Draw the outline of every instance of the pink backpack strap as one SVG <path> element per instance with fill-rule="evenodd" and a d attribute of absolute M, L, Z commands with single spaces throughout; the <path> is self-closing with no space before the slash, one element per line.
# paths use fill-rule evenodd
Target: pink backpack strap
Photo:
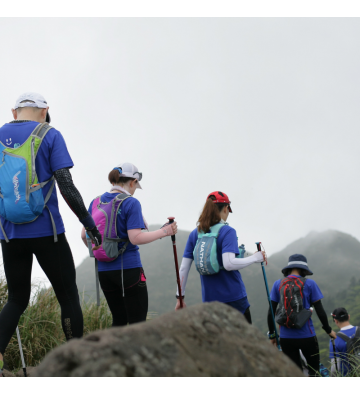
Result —
<path fill-rule="evenodd" d="M 94 211 L 93 212 L 95 206 L 96 208 L 100 203 L 101 202 L 100 199 L 101 196 L 96 197 L 93 201 L 92 208 L 92 214 Z"/>

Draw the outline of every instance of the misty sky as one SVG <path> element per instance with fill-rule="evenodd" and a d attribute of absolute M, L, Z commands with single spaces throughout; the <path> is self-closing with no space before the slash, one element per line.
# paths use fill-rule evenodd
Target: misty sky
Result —
<path fill-rule="evenodd" d="M 359 166 L 360 32 L 360 20 L 356 18 L 340 19 L 295 18 L 167 19 L 0 19 L 1 74 L 0 125 L 12 120 L 10 110 L 21 93 L 32 90 L 41 93 L 49 103 L 53 126 L 63 134 L 75 165 L 71 173 L 87 207 L 93 198 L 110 189 L 107 177 L 110 170 L 121 162 L 131 161 L 143 172 L 142 189 L 134 195 L 140 200 L 145 218 L 151 224 L 163 224 L 168 216 L 175 216 L 180 229 L 193 230 L 208 193 L 217 189 L 229 194 L 233 211 L 228 221 L 237 231 L 239 239 L 250 250 L 255 250 L 254 241 L 262 241 L 269 255 L 311 231 L 339 230 L 360 238 L 358 219 L 359 194 L 358 177 Z M 88 255 L 80 237 L 81 225 L 60 196 L 59 201 L 68 239 L 77 265 Z M 34 265 L 33 276 L 38 278 L 44 275 L 39 267 Z"/>

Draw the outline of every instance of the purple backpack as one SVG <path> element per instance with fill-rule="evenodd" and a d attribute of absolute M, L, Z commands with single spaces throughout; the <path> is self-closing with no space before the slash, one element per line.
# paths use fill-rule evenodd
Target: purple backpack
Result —
<path fill-rule="evenodd" d="M 122 203 L 128 198 L 132 197 L 131 195 L 123 194 L 118 194 L 108 203 L 101 203 L 100 196 L 94 199 L 92 206 L 92 216 L 98 229 L 102 236 L 102 244 L 99 249 L 92 251 L 96 259 L 102 262 L 110 262 L 116 259 L 119 255 L 124 253 L 129 243 L 129 239 L 122 239 L 118 238 L 117 231 L 116 222 L 118 210 L 120 209 Z M 125 242 L 123 246 L 119 251 L 118 242 Z"/>

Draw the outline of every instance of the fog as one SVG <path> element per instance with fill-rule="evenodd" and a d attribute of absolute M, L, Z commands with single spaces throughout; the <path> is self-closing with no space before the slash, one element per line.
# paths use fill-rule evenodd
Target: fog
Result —
<path fill-rule="evenodd" d="M 71 172 L 87 207 L 93 198 L 109 190 L 108 172 L 123 161 L 133 162 L 143 174 L 142 190 L 137 190 L 135 196 L 141 203 L 145 217 L 150 224 L 163 224 L 168 216 L 175 216 L 180 229 L 193 230 L 208 193 L 218 189 L 229 195 L 233 211 L 228 222 L 237 230 L 239 241 L 255 251 L 255 241 L 262 241 L 269 255 L 310 232 L 336 229 L 360 238 L 358 219 L 359 120 L 360 64 L 359 48 L 360 28 L 359 19 L 242 18 L 102 19 L 0 19 L 1 71 L 0 119 L 3 124 L 12 120 L 10 111 L 21 92 L 32 91 L 41 93 L 49 103 L 53 126 L 63 134 L 75 165 Z M 77 266 L 88 255 L 80 238 L 81 224 L 58 193 L 67 236 Z M 44 275 L 36 262 L 32 277 L 44 279 Z"/>

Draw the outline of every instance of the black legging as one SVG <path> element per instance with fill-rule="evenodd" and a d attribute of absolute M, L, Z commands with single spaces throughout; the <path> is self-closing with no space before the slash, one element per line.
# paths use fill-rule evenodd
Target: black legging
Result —
<path fill-rule="evenodd" d="M 129 324 L 145 321 L 147 316 L 148 306 L 148 296 L 146 282 L 141 280 L 141 274 L 144 273 L 142 268 L 123 269 L 124 277 L 125 298 L 123 296 L 122 287 L 121 270 L 105 271 L 99 272 L 99 281 L 113 317 L 113 326 L 123 326 Z"/>
<path fill-rule="evenodd" d="M 64 233 L 58 236 L 58 243 L 54 242 L 54 236 L 28 239 L 12 239 L 7 244 L 3 239 L 1 242 L 5 273 L 8 287 L 8 300 L 0 314 L 0 353 L 3 354 L 18 324 L 20 317 L 25 310 L 29 302 L 31 291 L 31 276 L 33 257 L 33 253 L 51 283 L 61 307 L 61 317 L 62 327 L 67 340 L 83 336 L 83 317 L 76 282 L 76 275 L 74 263 L 71 251 Z"/>
<path fill-rule="evenodd" d="M 280 344 L 283 352 L 298 365 L 300 369 L 302 369 L 301 360 L 299 350 L 301 350 L 307 362 L 309 372 L 309 376 L 315 376 L 319 369 L 320 359 L 320 354 L 318 342 L 316 336 L 308 338 L 280 338 Z"/>

